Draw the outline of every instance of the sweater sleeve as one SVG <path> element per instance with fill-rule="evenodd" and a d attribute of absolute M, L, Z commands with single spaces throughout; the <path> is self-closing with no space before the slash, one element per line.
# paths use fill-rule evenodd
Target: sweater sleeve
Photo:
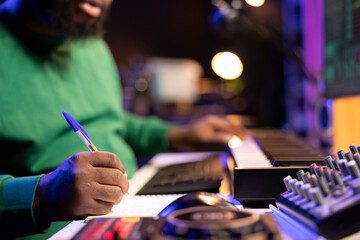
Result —
<path fill-rule="evenodd" d="M 137 156 L 150 156 L 160 152 L 166 152 L 170 151 L 168 142 L 166 137 L 168 131 L 172 125 L 169 123 L 163 121 L 156 117 L 142 117 L 129 113 L 124 113 L 125 130 L 125 134 L 124 138 L 130 145 L 134 150 Z"/>
<path fill-rule="evenodd" d="M 32 210 L 32 206 L 37 185 L 42 175 L 15 178 L 9 175 L 0 175 L 0 226 L 6 226 L 6 228 L 0 228 L 0 236 L 6 236 L 5 239 L 28 235 L 43 232 L 42 230 L 37 227 Z"/>

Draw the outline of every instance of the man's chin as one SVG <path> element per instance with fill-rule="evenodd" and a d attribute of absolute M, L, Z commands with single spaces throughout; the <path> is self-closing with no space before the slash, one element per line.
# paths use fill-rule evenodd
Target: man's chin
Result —
<path fill-rule="evenodd" d="M 71 28 L 62 29 L 62 31 L 60 28 L 60 33 L 65 37 L 70 37 L 77 38 L 81 37 L 98 36 L 102 36 L 103 32 L 103 30 L 102 26 L 92 25 L 77 24 Z"/>
<path fill-rule="evenodd" d="M 102 36 L 103 32 L 104 19 L 102 18 L 94 18 L 84 14 L 78 14 L 77 13 L 76 18 L 60 19 L 56 19 L 54 22 L 54 26 L 60 33 L 66 37 L 77 37 L 98 36 Z"/>
<path fill-rule="evenodd" d="M 66 37 L 73 37 L 94 36 L 98 36 L 102 34 L 103 30 L 104 17 L 102 14 L 98 17 L 94 17 L 88 14 L 80 9 L 76 7 L 71 9 L 71 13 L 65 16 L 59 17 L 55 17 L 53 22 L 56 29 L 62 34 Z"/>

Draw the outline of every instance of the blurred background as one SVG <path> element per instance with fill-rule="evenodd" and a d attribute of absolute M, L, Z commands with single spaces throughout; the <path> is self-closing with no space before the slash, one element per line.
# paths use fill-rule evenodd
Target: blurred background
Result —
<path fill-rule="evenodd" d="M 334 135 L 346 130 L 335 126 L 344 126 L 348 124 L 335 122 L 337 109 L 336 99 L 356 96 L 350 101 L 356 105 L 357 95 L 360 91 L 359 57 L 358 42 L 359 29 L 358 24 L 360 1 L 314 0 L 158 0 L 152 1 L 138 0 L 114 1 L 110 18 L 106 25 L 105 39 L 108 43 L 118 66 L 124 92 L 124 108 L 142 116 L 156 115 L 165 120 L 180 123 L 209 114 L 240 116 L 241 123 L 250 128 L 280 128 L 302 137 L 312 144 L 330 151 L 334 145 Z M 360 120 L 356 113 L 351 109 L 351 118 Z M 351 139 L 347 138 L 346 147 L 351 144 Z M 354 135 L 353 126 L 349 131 Z"/>
<path fill-rule="evenodd" d="M 114 1 L 110 21 L 108 21 L 106 38 L 117 62 L 124 86 L 126 108 L 141 115 L 155 114 L 167 120 L 184 121 L 205 114 L 242 114 L 257 118 L 252 124 L 259 126 L 270 126 L 279 127 L 285 121 L 284 108 L 284 89 L 282 35 L 282 8 L 280 0 L 267 1 L 262 7 L 253 7 L 241 0 L 225 1 L 213 1 L 207 0 L 193 1 L 189 0 L 175 1 L 158 0 L 154 1 L 138 0 L 140 1 Z M 224 51 L 230 51 L 238 55 L 244 66 L 244 70 L 240 77 L 230 80 L 225 80 L 215 74 L 211 66 L 212 59 L 215 54 Z M 185 70 L 172 74 L 173 79 L 158 79 L 167 66 L 161 66 L 161 60 L 164 64 L 170 60 L 183 60 L 190 59 L 196 61 L 200 69 L 194 70 L 198 76 L 194 76 L 193 83 L 197 85 L 192 87 L 178 76 Z M 182 84 L 193 96 L 181 96 L 171 99 L 165 96 L 165 92 L 175 89 L 180 92 Z M 157 69 L 148 69 L 146 65 L 151 62 L 153 57 L 166 59 L 157 59 Z M 165 86 L 166 81 L 172 82 Z"/>

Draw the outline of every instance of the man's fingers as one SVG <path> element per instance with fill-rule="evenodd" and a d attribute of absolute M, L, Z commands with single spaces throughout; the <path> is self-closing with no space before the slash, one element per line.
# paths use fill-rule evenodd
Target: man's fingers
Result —
<path fill-rule="evenodd" d="M 242 138 L 249 134 L 249 132 L 245 129 L 239 126 L 234 125 L 229 119 L 220 117 L 213 116 L 208 118 L 209 123 L 213 125 L 215 131 L 222 131 L 226 132 L 231 133 L 234 135 L 236 135 L 241 138 Z"/>
<path fill-rule="evenodd" d="M 92 198 L 98 200 L 105 201 L 103 202 L 108 202 L 113 204 L 117 204 L 120 203 L 121 200 L 124 195 L 121 188 L 117 186 L 113 186 L 107 185 L 97 184 L 99 185 L 94 186 L 92 194 Z"/>
<path fill-rule="evenodd" d="M 104 185 L 109 185 L 116 186 L 120 187 L 123 193 L 127 192 L 129 187 L 129 183 L 126 175 L 117 169 L 105 168 L 103 168 L 99 167 L 95 169 L 95 176 L 94 177 L 97 182 Z"/>
<path fill-rule="evenodd" d="M 213 117 L 209 118 L 209 121 L 215 128 L 217 130 L 229 131 L 229 132 L 234 130 L 235 126 L 231 124 L 232 123 L 228 120 L 224 118 L 218 117 Z"/>
<path fill-rule="evenodd" d="M 110 212 L 114 204 L 110 202 L 104 201 L 98 199 L 94 199 L 92 204 L 86 207 L 88 208 L 84 209 L 80 209 L 79 211 L 81 212 L 76 215 L 84 216 L 95 215 L 101 215 L 106 214 Z"/>
<path fill-rule="evenodd" d="M 217 132 L 219 133 L 215 133 L 206 140 L 210 143 L 217 144 L 227 144 L 234 135 L 235 134 L 224 132 Z"/>
<path fill-rule="evenodd" d="M 89 159 L 89 162 L 92 166 L 97 167 L 113 168 L 118 169 L 122 172 L 125 173 L 125 169 L 123 165 L 120 160 L 115 154 L 107 152 L 101 152 L 99 151 L 95 152 L 91 152 L 92 155 L 95 156 Z"/>

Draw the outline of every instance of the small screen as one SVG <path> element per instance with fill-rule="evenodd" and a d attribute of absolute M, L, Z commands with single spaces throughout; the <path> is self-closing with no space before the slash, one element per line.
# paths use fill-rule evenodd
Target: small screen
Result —
<path fill-rule="evenodd" d="M 325 0 L 325 70 L 324 74 L 325 78 L 325 93 L 326 97 L 333 98 L 349 95 L 360 94 L 360 0 Z"/>

